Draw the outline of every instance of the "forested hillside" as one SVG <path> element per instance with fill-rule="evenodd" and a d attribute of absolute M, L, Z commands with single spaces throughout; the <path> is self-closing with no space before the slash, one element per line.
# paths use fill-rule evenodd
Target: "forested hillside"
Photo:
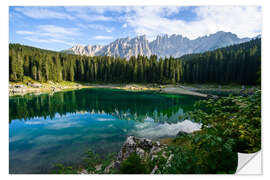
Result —
<path fill-rule="evenodd" d="M 132 57 L 128 60 L 120 58 L 116 58 L 105 56 L 99 56 L 91 57 L 68 54 L 45 50 L 18 44 L 9 44 L 9 81 L 22 81 L 25 76 L 29 76 L 35 80 L 43 82 L 49 80 L 58 82 L 63 80 L 70 81 L 97 82 L 115 82 L 128 83 L 132 82 L 141 83 L 177 83 L 181 82 L 196 83 L 221 83 L 258 84 L 259 75 L 261 60 L 261 39 L 256 39 L 248 42 L 223 48 L 213 51 L 204 53 L 187 55 L 180 58 L 167 58 L 159 59 L 154 55 L 149 57 L 144 56 Z"/>
<path fill-rule="evenodd" d="M 208 82 L 223 83 L 253 84 L 259 84 L 258 80 L 260 75 L 261 57 L 261 39 L 257 39 L 244 43 L 223 48 L 213 51 L 197 54 L 192 54 L 181 57 L 183 70 L 183 81 L 188 82 L 195 82 L 204 83 Z"/>

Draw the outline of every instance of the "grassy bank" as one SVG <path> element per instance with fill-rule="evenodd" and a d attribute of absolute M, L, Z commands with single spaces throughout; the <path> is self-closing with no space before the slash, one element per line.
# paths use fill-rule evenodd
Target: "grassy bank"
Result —
<path fill-rule="evenodd" d="M 74 82 L 68 81 L 54 82 L 50 81 L 46 82 L 41 82 L 35 81 L 29 77 L 25 77 L 23 82 L 9 82 L 9 96 L 20 95 L 22 95 L 30 93 L 38 94 L 43 93 L 50 93 L 62 91 L 67 91 L 85 88 L 103 88 L 118 89 L 136 91 L 144 91 L 151 90 L 156 91 L 160 89 L 161 87 L 155 84 L 133 84 L 135 83 L 130 84 L 110 83 L 96 83 Z M 35 87 L 32 86 L 37 86 Z"/>
<path fill-rule="evenodd" d="M 37 94 L 44 93 L 51 93 L 61 91 L 67 91 L 84 88 L 102 88 L 119 89 L 133 91 L 150 91 L 148 90 L 157 91 L 163 93 L 194 95 L 195 96 L 207 97 L 207 94 L 211 94 L 215 92 L 222 92 L 229 93 L 238 94 L 242 92 L 247 93 L 252 92 L 260 86 L 245 86 L 234 84 L 225 85 L 213 84 L 168 84 L 164 85 L 158 84 L 149 84 L 143 83 L 145 84 L 131 83 L 130 84 L 124 83 L 102 83 L 94 82 L 96 83 L 76 82 L 67 81 L 55 82 L 49 81 L 45 82 L 41 82 L 35 81 L 29 77 L 24 77 L 23 82 L 9 82 L 9 96 L 20 95 L 31 93 Z M 23 88 L 15 88 L 15 86 L 20 86 L 23 85 Z M 33 85 L 39 86 L 34 88 Z"/>

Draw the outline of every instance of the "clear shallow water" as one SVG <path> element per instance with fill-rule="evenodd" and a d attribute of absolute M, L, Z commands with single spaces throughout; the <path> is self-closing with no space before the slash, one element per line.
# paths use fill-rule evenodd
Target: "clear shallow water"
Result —
<path fill-rule="evenodd" d="M 52 95 L 45 94 L 37 96 L 31 95 L 12 97 L 9 100 L 9 115 L 10 119 L 9 132 L 9 155 L 10 173 L 49 173 L 56 163 L 75 166 L 81 163 L 84 153 L 90 149 L 102 155 L 105 155 L 111 152 L 118 152 L 121 146 L 128 135 L 132 135 L 154 139 L 165 137 L 175 136 L 177 132 L 182 131 L 190 132 L 200 128 L 198 124 L 182 119 L 178 118 L 186 112 L 193 109 L 193 104 L 201 98 L 191 96 L 169 95 L 150 92 L 131 92 L 118 90 L 98 89 L 85 89 L 67 92 L 59 92 Z"/>

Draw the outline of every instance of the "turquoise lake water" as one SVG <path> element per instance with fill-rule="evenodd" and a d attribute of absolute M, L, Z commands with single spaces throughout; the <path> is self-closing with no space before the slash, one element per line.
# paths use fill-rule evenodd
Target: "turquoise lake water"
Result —
<path fill-rule="evenodd" d="M 51 94 L 17 96 L 9 98 L 9 172 L 13 174 L 28 173 L 50 173 L 57 163 L 61 163 L 65 165 L 77 166 L 81 163 L 84 157 L 84 153 L 91 149 L 103 156 L 112 152 L 118 152 L 127 136 L 132 135 L 154 139 L 174 136 L 180 131 L 190 132 L 200 129 L 200 125 L 188 120 L 181 118 L 186 112 L 194 109 L 193 104 L 202 98 L 192 96 L 182 95 L 170 95 L 153 92 L 134 92 L 118 90 L 100 89 L 84 89 L 72 91 Z"/>

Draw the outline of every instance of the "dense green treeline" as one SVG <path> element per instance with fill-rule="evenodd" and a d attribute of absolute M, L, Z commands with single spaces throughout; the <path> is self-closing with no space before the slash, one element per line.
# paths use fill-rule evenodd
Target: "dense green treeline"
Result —
<path fill-rule="evenodd" d="M 210 82 L 223 84 L 221 83 L 254 84 L 259 84 L 260 73 L 261 59 L 261 39 L 256 39 L 254 40 L 240 44 L 218 49 L 218 50 L 197 54 L 186 55 L 181 58 L 183 62 L 183 82 L 203 83 Z"/>
<path fill-rule="evenodd" d="M 148 57 L 144 56 L 132 57 L 128 60 L 120 58 L 116 58 L 105 56 L 95 57 L 91 57 L 68 54 L 50 51 L 22 45 L 18 44 L 9 44 L 9 77 L 10 81 L 23 81 L 23 76 L 29 76 L 35 80 L 43 82 L 50 80 L 59 82 L 63 80 L 70 81 L 95 82 L 116 82 L 129 83 L 133 82 L 138 83 L 177 83 L 181 82 L 196 83 L 207 83 L 205 82 L 222 83 L 256 84 L 259 77 L 261 53 L 261 40 L 257 39 L 249 42 L 223 48 L 213 51 L 200 54 L 187 55 L 181 58 L 169 58 L 159 59 L 154 55 Z"/>
<path fill-rule="evenodd" d="M 10 55 L 9 57 L 10 67 L 9 71 L 10 81 L 22 81 L 24 76 L 29 76 L 35 80 L 40 81 L 46 81 L 50 80 L 59 82 L 63 80 L 70 81 L 99 82 L 143 82 L 147 83 L 156 82 L 162 82 L 160 81 L 171 83 L 180 82 L 181 71 L 181 62 L 172 58 L 159 61 L 157 60 L 157 56 L 152 56 L 148 58 L 144 56 L 131 57 L 129 61 L 125 59 L 108 57 L 109 56 L 99 57 L 91 57 L 67 54 L 41 50 L 41 49 L 34 48 L 17 44 L 10 44 Z"/>

